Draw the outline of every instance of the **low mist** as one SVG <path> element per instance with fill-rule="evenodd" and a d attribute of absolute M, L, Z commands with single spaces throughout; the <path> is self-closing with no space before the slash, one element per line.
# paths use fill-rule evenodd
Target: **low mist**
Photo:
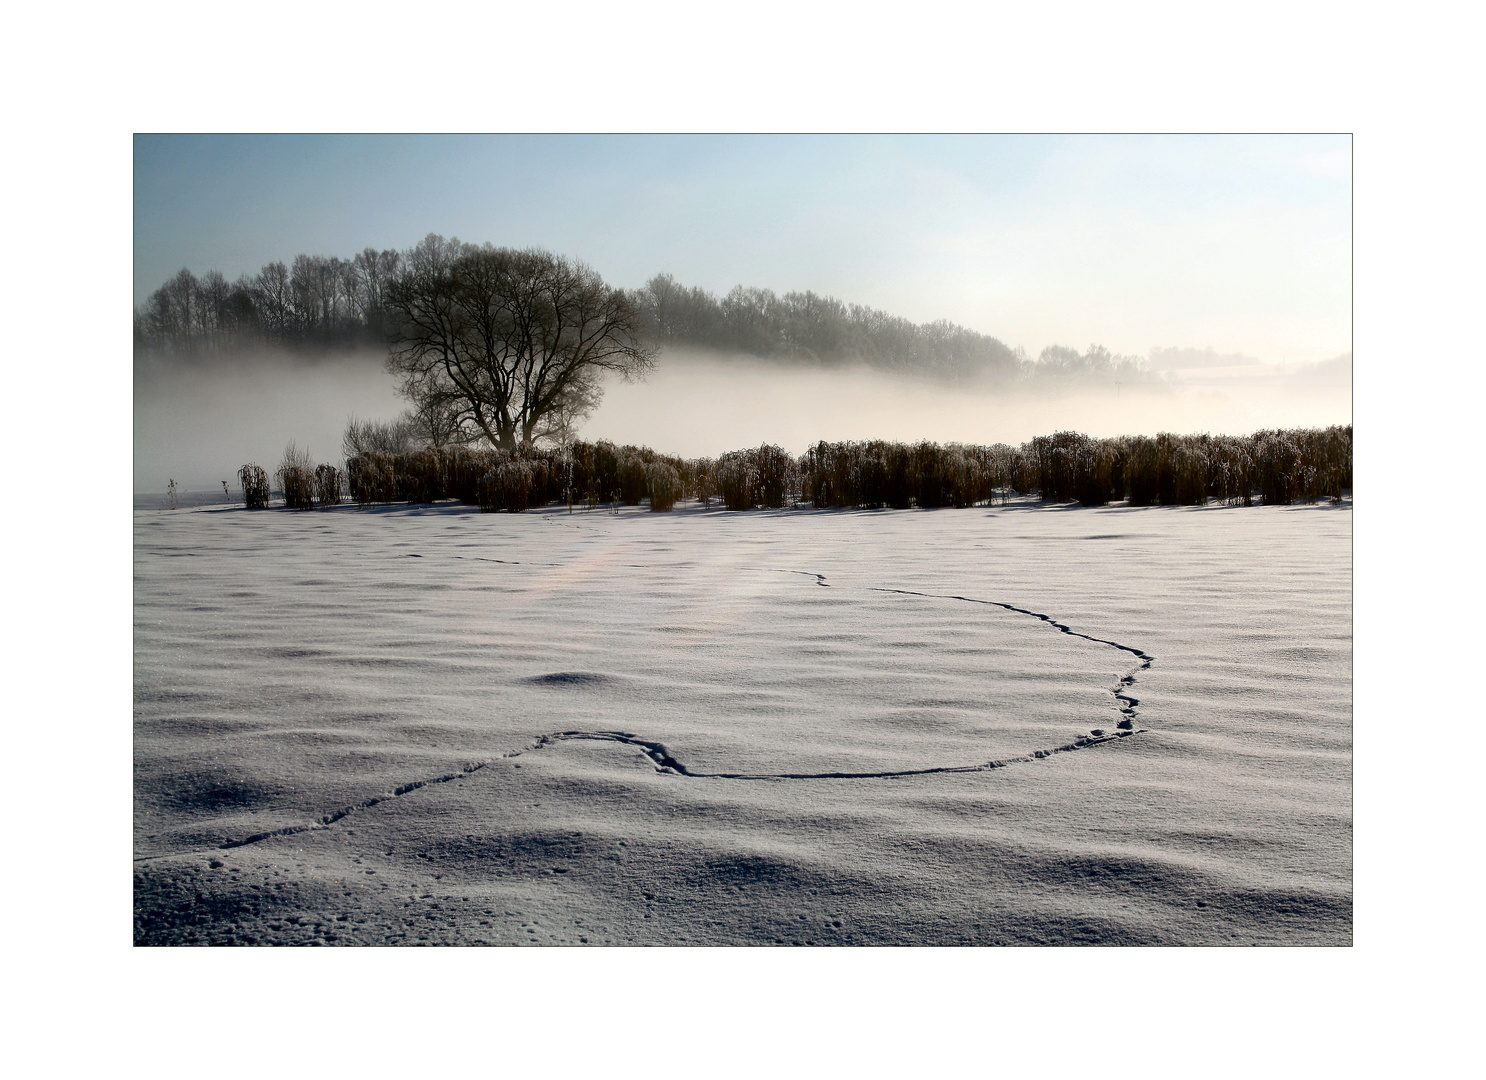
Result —
<path fill-rule="evenodd" d="M 580 430 L 581 438 L 638 444 L 689 458 L 770 442 L 798 455 L 816 441 L 857 439 L 1018 444 L 1040 434 L 1072 429 L 1095 437 L 1166 432 L 1246 434 L 1263 427 L 1321 427 L 1351 422 L 1351 357 L 1291 369 L 1258 363 L 1167 370 L 1144 382 L 1116 387 L 1017 389 L 947 385 L 865 369 L 806 368 L 669 349 L 643 383 L 608 382 L 604 402 Z M 312 361 L 276 353 L 242 354 L 210 364 L 138 365 L 134 385 L 134 491 L 162 493 L 172 478 L 183 491 L 219 491 L 223 479 L 237 492 L 237 469 L 251 461 L 273 473 L 290 438 L 319 462 L 339 463 L 347 417 L 392 420 L 406 408 L 376 351 Z"/>
<path fill-rule="evenodd" d="M 205 364 L 135 365 L 133 489 L 137 492 L 163 492 L 172 478 L 183 491 L 220 491 L 220 481 L 227 480 L 235 495 L 238 490 L 237 469 L 251 461 L 274 473 L 289 439 L 308 450 L 316 462 L 340 462 L 343 432 L 350 414 L 391 420 L 405 408 L 383 366 L 384 353 L 370 351 L 311 361 L 279 353 L 243 353 Z"/>
<path fill-rule="evenodd" d="M 751 358 L 724 360 L 667 351 L 644 383 L 610 383 L 602 405 L 582 428 L 582 438 L 639 444 L 686 457 L 709 455 L 770 441 L 797 455 L 818 440 L 874 439 L 1017 445 L 1037 435 L 1072 429 L 1096 437 L 1172 432 L 1246 434 L 1265 427 L 1322 427 L 1352 422 L 1350 357 L 1287 372 L 1272 364 L 1167 372 L 1146 383 L 1095 388 L 1016 389 L 946 385 L 864 369 L 811 369 L 763 364 Z"/>

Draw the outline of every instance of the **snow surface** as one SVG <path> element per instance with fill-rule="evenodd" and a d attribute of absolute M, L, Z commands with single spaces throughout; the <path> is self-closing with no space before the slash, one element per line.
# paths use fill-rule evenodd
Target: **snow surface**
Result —
<path fill-rule="evenodd" d="M 931 944 L 1350 944 L 1352 935 L 1352 579 L 1350 506 L 1079 509 L 1019 504 L 936 511 L 543 511 L 491 516 L 457 505 L 293 512 L 222 507 L 135 510 L 135 898 L 136 943 Z"/>

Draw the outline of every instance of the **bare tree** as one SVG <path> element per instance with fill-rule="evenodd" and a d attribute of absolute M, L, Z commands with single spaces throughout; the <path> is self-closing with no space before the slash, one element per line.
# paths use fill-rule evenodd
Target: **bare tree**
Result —
<path fill-rule="evenodd" d="M 405 453 L 415 448 L 417 435 L 405 416 L 393 422 L 370 420 L 362 421 L 353 415 L 349 417 L 343 440 L 342 452 L 347 461 L 360 455 L 368 453 L 377 453 L 393 455 Z"/>
<path fill-rule="evenodd" d="M 282 260 L 265 265 L 255 280 L 255 302 L 258 306 L 263 324 L 270 333 L 281 339 L 289 333 L 294 320 L 294 298 L 290 272 Z"/>
<path fill-rule="evenodd" d="M 409 433 L 409 437 L 418 443 L 436 448 L 470 442 L 480 436 L 459 421 L 456 411 L 437 397 L 425 397 L 406 410 L 398 420 L 398 424 Z"/>
<path fill-rule="evenodd" d="M 354 257 L 350 264 L 360 316 L 374 336 L 379 335 L 381 330 L 385 287 L 397 274 L 401 261 L 401 254 L 394 250 L 379 251 L 369 246 Z"/>
<path fill-rule="evenodd" d="M 654 349 L 640 341 L 641 311 L 624 291 L 610 287 L 588 266 L 538 249 L 523 250 L 467 245 L 432 234 L 408 254 L 404 273 L 386 285 L 385 302 L 394 344 L 387 366 L 401 379 L 400 391 L 419 407 L 428 404 L 474 435 L 505 449 L 568 430 L 598 404 L 602 374 L 615 371 L 627 379 L 644 375 L 653 365 Z"/>
<path fill-rule="evenodd" d="M 220 271 L 212 268 L 199 281 L 198 301 L 196 316 L 201 337 L 208 347 L 221 347 L 232 326 L 229 304 L 231 288 Z"/>
<path fill-rule="evenodd" d="M 292 265 L 290 284 L 295 321 L 299 330 L 312 330 L 319 327 L 324 298 L 321 287 L 322 269 L 326 261 L 323 257 L 300 254 L 295 259 Z"/>
<path fill-rule="evenodd" d="M 182 268 L 176 275 L 162 286 L 150 299 L 148 316 L 154 330 L 160 337 L 171 342 L 177 351 L 188 353 L 194 352 L 199 343 L 197 333 L 199 320 L 198 315 L 200 304 L 200 282 L 187 268 Z"/>

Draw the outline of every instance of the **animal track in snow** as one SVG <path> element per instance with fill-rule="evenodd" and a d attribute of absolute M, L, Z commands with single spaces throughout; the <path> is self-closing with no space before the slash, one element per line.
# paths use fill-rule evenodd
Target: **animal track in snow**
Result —
<path fill-rule="evenodd" d="M 693 778 L 747 780 L 874 779 L 953 773 L 981 772 L 1048 758 L 1054 754 L 1069 752 L 1125 738 L 1145 730 L 1135 728 L 1135 710 L 1140 701 L 1124 691 L 1134 684 L 1137 672 L 1149 668 L 1155 658 L 1137 648 L 1079 632 L 1047 615 L 1006 603 L 950 594 L 935 594 L 906 590 L 873 587 L 871 591 L 959 601 L 997 607 L 1041 620 L 1065 634 L 1128 652 L 1141 660 L 1110 689 L 1123 716 L 1112 733 L 1097 728 L 1067 744 L 1026 754 L 974 764 L 905 770 L 856 772 L 836 771 L 809 773 L 753 773 L 699 772 L 686 767 L 663 743 L 620 731 L 562 731 L 541 736 L 526 752 L 541 750 L 566 740 L 612 741 L 636 747 L 656 764 L 657 771 Z M 815 578 L 818 586 L 829 587 L 823 574 L 796 570 L 765 568 L 741 568 L 759 572 L 791 573 Z"/>
<path fill-rule="evenodd" d="M 826 581 L 825 575 L 817 573 L 788 569 L 742 567 L 741 570 L 749 571 L 782 573 L 795 574 L 803 576 L 812 577 L 816 579 L 816 584 L 822 587 L 829 587 Z"/>
<path fill-rule="evenodd" d="M 275 837 L 326 828 L 358 810 L 367 809 L 426 787 L 463 778 L 487 766 L 490 760 L 469 763 L 458 771 L 423 780 L 413 781 L 399 786 L 390 791 L 344 807 L 326 814 L 313 824 L 293 826 L 252 835 L 240 840 L 230 841 L 219 846 L 219 850 L 226 850 L 251 844 Z"/>
<path fill-rule="evenodd" d="M 693 770 L 680 761 L 664 743 L 629 732 L 613 730 L 568 730 L 541 735 L 529 747 L 463 766 L 462 770 L 404 784 L 391 791 L 322 815 L 317 822 L 262 832 L 220 845 L 216 850 L 228 850 L 283 836 L 326 829 L 349 815 L 423 788 L 466 777 L 496 761 L 547 749 L 569 741 L 601 741 L 633 746 L 653 762 L 657 772 L 695 779 L 742 780 L 771 780 L 886 779 L 943 774 L 986 772 L 1116 741 L 1145 731 L 1135 727 L 1135 710 L 1140 700 L 1125 692 L 1135 682 L 1136 673 L 1149 668 L 1155 658 L 1138 648 L 1077 631 L 1048 615 L 1003 602 L 963 596 L 869 586 L 871 591 L 986 605 L 1038 619 L 1062 633 L 1129 653 L 1140 661 L 1110 689 L 1123 716 L 1112 733 L 1096 728 L 1066 744 L 1024 754 L 977 763 L 902 770 L 753 773 L 733 772 L 706 772 Z M 531 680 L 544 685 L 599 681 L 605 677 L 576 672 L 561 672 Z M 816 579 L 817 586 L 829 587 L 825 575 L 813 572 L 772 568 L 741 568 L 752 571 L 795 574 Z M 139 862 L 172 856 L 155 856 L 134 860 Z"/>
<path fill-rule="evenodd" d="M 899 589 L 892 589 L 874 587 L 872 591 L 941 599 L 949 599 L 998 607 L 1042 620 L 1065 634 L 1128 652 L 1139 658 L 1141 662 L 1120 678 L 1111 691 L 1123 716 L 1117 727 L 1130 734 L 1134 727 L 1135 710 L 1140 700 L 1122 691 L 1135 683 L 1135 673 L 1149 668 L 1155 658 L 1136 648 L 1113 641 L 1081 633 L 1047 615 L 1006 603 L 951 594 L 935 594 Z"/>
<path fill-rule="evenodd" d="M 574 731 L 544 734 L 529 749 L 505 755 L 511 757 L 544 749 L 565 741 L 608 741 L 635 746 L 656 764 L 657 771 L 696 779 L 759 780 L 881 779 L 940 774 L 985 772 L 1018 763 L 1029 762 L 1138 734 L 1134 729 L 1082 736 L 1065 745 L 1032 753 L 967 765 L 930 767 L 918 769 L 856 772 L 832 771 L 809 773 L 752 773 L 706 772 L 692 770 L 675 758 L 663 743 L 620 731 Z"/>
<path fill-rule="evenodd" d="M 351 814 L 403 796 L 420 789 L 464 778 L 484 768 L 497 758 L 468 763 L 458 771 L 400 785 L 389 791 L 327 813 L 314 822 L 265 831 L 218 845 L 213 850 L 229 850 L 261 842 L 273 838 L 326 829 Z M 152 861 L 188 854 L 183 852 L 157 856 L 136 857 L 134 863 Z"/>

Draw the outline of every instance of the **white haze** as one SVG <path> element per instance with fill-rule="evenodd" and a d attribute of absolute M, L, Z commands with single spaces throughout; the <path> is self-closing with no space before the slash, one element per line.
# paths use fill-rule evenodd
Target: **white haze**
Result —
<path fill-rule="evenodd" d="M 238 490 L 237 469 L 252 461 L 273 473 L 289 440 L 308 450 L 316 462 L 340 462 L 342 439 L 349 415 L 391 420 L 407 404 L 396 395 L 392 378 L 382 367 L 382 354 L 368 353 L 310 361 L 265 352 L 201 365 L 135 366 L 133 487 L 136 492 L 163 492 L 172 478 L 183 491 L 219 491 L 222 479 Z"/>
<path fill-rule="evenodd" d="M 1310 427 L 1351 423 L 1350 361 L 1281 370 L 1275 365 L 1171 372 L 1162 382 L 1096 389 L 1045 391 L 950 386 L 863 369 L 805 369 L 766 365 L 744 357 L 732 361 L 668 351 L 644 383 L 610 383 L 603 403 L 582 430 L 583 438 L 648 445 L 660 451 L 692 458 L 771 441 L 797 454 L 816 441 L 857 439 L 1019 444 L 1037 435 L 1072 429 L 1097 437 L 1171 432 L 1245 434 L 1266 427 Z"/>
<path fill-rule="evenodd" d="M 1245 434 L 1264 427 L 1310 427 L 1351 422 L 1350 357 L 1297 369 L 1258 364 L 1164 372 L 1159 383 L 1104 389 L 1055 392 L 944 385 L 862 369 L 808 369 L 670 350 L 644 382 L 610 382 L 602 405 L 581 429 L 581 437 L 644 445 L 684 457 L 708 456 L 769 441 L 797 454 L 817 440 L 873 439 L 1018 444 L 1040 434 L 1072 429 L 1097 437 L 1165 431 Z M 163 492 L 171 478 L 185 491 L 216 491 L 226 479 L 236 492 L 238 467 L 253 461 L 272 473 L 291 438 L 320 462 L 340 462 L 342 438 L 348 416 L 391 420 L 405 408 L 376 352 L 310 362 L 267 353 L 204 366 L 136 367 L 134 394 L 134 491 Z"/>

